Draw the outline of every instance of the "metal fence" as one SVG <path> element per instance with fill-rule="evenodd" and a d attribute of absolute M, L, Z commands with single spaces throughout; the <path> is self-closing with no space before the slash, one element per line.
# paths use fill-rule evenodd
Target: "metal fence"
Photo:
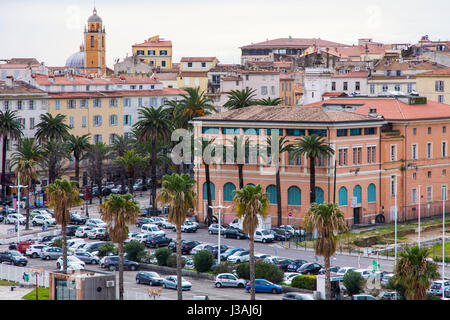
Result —
<path fill-rule="evenodd" d="M 133 292 L 128 291 L 124 292 L 124 300 L 153 300 L 153 298 L 149 296 L 149 294 L 134 292 Z M 117 292 L 117 296 L 119 296 L 118 294 Z M 158 299 L 157 297 L 156 299 Z"/>
<path fill-rule="evenodd" d="M 35 276 L 31 271 L 32 268 L 26 267 L 21 267 L 0 263 L 0 280 L 6 280 L 16 282 L 20 284 L 35 284 L 36 280 Z M 38 276 L 38 285 L 41 287 L 49 288 L 49 272 L 44 270 L 42 274 Z M 25 281 L 24 274 L 28 274 L 28 281 Z"/>

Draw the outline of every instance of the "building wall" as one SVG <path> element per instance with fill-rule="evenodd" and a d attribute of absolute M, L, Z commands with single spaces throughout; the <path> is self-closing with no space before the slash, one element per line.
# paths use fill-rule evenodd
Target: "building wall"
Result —
<path fill-rule="evenodd" d="M 295 96 L 294 84 L 294 80 L 292 79 L 280 79 L 280 97 L 283 101 L 282 100 L 282 104 L 287 105 L 296 105 Z"/>
<path fill-rule="evenodd" d="M 197 76 L 199 77 L 193 76 L 178 76 L 177 79 L 177 87 L 180 88 L 194 88 L 198 87 L 200 88 L 200 92 L 207 92 L 208 84 L 208 77 L 206 76 Z"/>
<path fill-rule="evenodd" d="M 414 76 L 410 78 L 404 78 L 398 79 L 394 78 L 374 79 L 369 79 L 368 82 L 368 88 L 367 88 L 369 96 L 376 96 L 383 92 L 391 92 L 398 91 L 407 94 L 411 93 L 412 91 L 416 91 L 416 80 Z M 400 90 L 396 90 L 397 85 Z M 386 90 L 383 89 L 386 88 Z"/>
<path fill-rule="evenodd" d="M 348 94 L 356 92 L 362 95 L 367 95 L 368 93 L 368 87 L 367 78 L 352 78 L 332 77 L 331 80 L 331 84 L 330 91 L 333 92 L 344 92 Z M 356 82 L 359 82 L 360 89 L 356 91 Z M 344 82 L 347 82 L 347 89 L 345 90 L 344 86 Z M 335 90 L 333 90 L 333 82 L 335 82 Z"/>
<path fill-rule="evenodd" d="M 416 79 L 417 84 L 416 89 L 420 96 L 424 96 L 430 100 L 447 104 L 450 104 L 450 75 L 445 76 L 417 76 Z M 436 81 L 444 81 L 444 91 L 436 91 Z M 440 98 L 443 101 L 439 101 Z"/>
<path fill-rule="evenodd" d="M 168 69 L 172 68 L 172 46 L 164 47 L 151 47 L 153 46 L 145 47 L 140 47 L 142 46 L 137 47 L 133 46 L 132 49 L 132 53 L 133 55 L 145 60 L 150 65 L 152 60 L 155 67 L 161 67 L 161 69 Z M 138 55 L 137 50 L 144 50 L 144 55 Z M 148 55 L 149 50 L 155 51 L 155 55 Z M 161 50 L 167 51 L 167 55 L 161 55 Z M 161 66 L 163 61 L 165 61 L 165 66 Z"/>

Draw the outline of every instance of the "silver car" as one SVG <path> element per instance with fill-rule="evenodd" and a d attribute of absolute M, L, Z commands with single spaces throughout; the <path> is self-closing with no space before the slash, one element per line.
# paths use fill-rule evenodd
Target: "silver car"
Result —
<path fill-rule="evenodd" d="M 48 247 L 41 250 L 41 258 L 45 260 L 53 260 L 57 259 L 62 256 L 63 253 L 61 248 L 57 247 Z"/>
<path fill-rule="evenodd" d="M 177 289 L 177 276 L 166 276 L 164 279 L 162 287 L 165 288 Z M 192 284 L 188 281 L 187 281 L 183 278 L 182 277 L 181 282 L 182 290 L 190 290 L 192 286 Z"/>
<path fill-rule="evenodd" d="M 99 264 L 100 262 L 100 258 L 97 256 L 89 252 L 85 251 L 74 251 L 76 252 L 72 255 L 74 256 L 80 260 L 88 264 Z"/>
<path fill-rule="evenodd" d="M 246 280 L 237 278 L 234 274 L 228 273 L 221 273 L 223 274 L 218 274 L 215 279 L 214 283 L 217 288 L 224 287 L 233 287 L 244 288 L 246 284 Z"/>

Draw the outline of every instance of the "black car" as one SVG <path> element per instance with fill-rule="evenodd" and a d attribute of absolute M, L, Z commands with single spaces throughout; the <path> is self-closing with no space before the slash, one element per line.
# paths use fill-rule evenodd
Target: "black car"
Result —
<path fill-rule="evenodd" d="M 139 217 L 136 221 L 136 227 L 141 228 L 143 224 L 148 224 L 152 223 L 151 219 L 146 217 Z"/>
<path fill-rule="evenodd" d="M 101 265 L 102 268 L 106 268 L 110 270 L 111 271 L 118 270 L 119 268 L 119 257 L 117 256 L 108 256 Z M 124 268 L 125 270 L 129 270 L 133 271 L 138 269 L 139 267 L 139 263 L 126 259 L 125 258 L 123 262 Z"/>
<path fill-rule="evenodd" d="M 273 236 L 274 234 L 274 239 L 278 241 L 288 241 L 292 236 L 293 235 L 288 232 L 284 232 L 286 231 L 283 229 L 277 228 L 273 228 L 269 231 Z"/>
<path fill-rule="evenodd" d="M 12 250 L 11 251 L 7 251 L 3 252 L 0 253 L 0 263 L 7 262 L 11 264 L 11 265 L 15 265 L 17 266 L 19 265 L 26 266 L 29 260 L 18 251 Z"/>
<path fill-rule="evenodd" d="M 318 275 L 320 270 L 323 268 L 320 264 L 316 263 L 307 263 L 298 268 L 297 271 L 298 273 L 312 275 Z"/>
<path fill-rule="evenodd" d="M 77 214 L 73 213 L 71 213 L 70 216 L 70 222 L 68 223 L 75 225 L 84 225 L 86 222 L 86 218 L 84 218 Z"/>
<path fill-rule="evenodd" d="M 212 252 L 215 258 L 217 259 L 218 257 L 218 245 L 214 245 L 216 246 L 213 246 L 213 248 Z M 220 248 L 220 252 L 221 254 L 225 252 L 229 247 L 226 245 L 221 245 Z"/>
<path fill-rule="evenodd" d="M 201 244 L 201 242 L 197 241 L 188 241 L 182 240 L 181 243 L 181 253 L 184 254 L 189 254 L 192 249 L 199 244 Z M 170 249 L 174 252 L 176 252 L 176 242 L 172 240 L 168 247 Z"/>
<path fill-rule="evenodd" d="M 224 232 L 224 237 L 227 238 L 235 238 L 239 240 L 240 239 L 247 239 L 248 237 L 242 230 L 235 228 L 227 228 Z"/>
<path fill-rule="evenodd" d="M 330 272 L 335 273 L 341 268 L 338 266 L 333 266 L 331 267 L 330 268 Z M 325 268 L 322 268 L 321 271 L 320 269 L 318 274 L 325 274 L 326 271 Z"/>
<path fill-rule="evenodd" d="M 67 236 L 75 236 L 75 234 L 76 230 L 80 227 L 76 225 L 69 225 L 67 226 L 66 227 L 66 232 Z"/>
<path fill-rule="evenodd" d="M 82 248 L 91 253 L 98 251 L 100 246 L 109 242 L 91 242 Z"/>
<path fill-rule="evenodd" d="M 154 272 L 145 271 L 141 271 L 136 274 L 136 282 L 139 284 L 147 284 L 151 286 L 162 285 L 164 280 L 164 279 L 160 277 L 158 273 Z"/>
<path fill-rule="evenodd" d="M 289 272 L 296 272 L 297 269 L 307 262 L 306 260 L 298 259 L 297 260 L 293 260 L 292 263 L 287 266 L 286 271 Z"/>
<path fill-rule="evenodd" d="M 147 247 L 151 247 L 156 248 L 163 246 L 167 246 L 171 243 L 172 239 L 167 237 L 164 235 L 149 235 L 145 238 L 144 242 Z"/>
<path fill-rule="evenodd" d="M 284 271 L 286 271 L 288 266 L 294 261 L 290 259 L 281 259 L 276 261 L 275 260 L 275 265 L 279 268 Z"/>
<path fill-rule="evenodd" d="M 57 239 L 57 235 L 47 235 L 40 238 L 39 243 L 51 244 L 56 237 Z"/>

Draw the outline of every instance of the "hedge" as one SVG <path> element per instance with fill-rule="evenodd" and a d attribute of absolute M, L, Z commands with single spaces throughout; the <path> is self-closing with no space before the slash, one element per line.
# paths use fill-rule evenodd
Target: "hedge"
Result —
<path fill-rule="evenodd" d="M 292 287 L 303 289 L 315 291 L 317 287 L 317 283 L 316 276 L 314 275 L 300 275 L 293 278 L 291 284 Z"/>

